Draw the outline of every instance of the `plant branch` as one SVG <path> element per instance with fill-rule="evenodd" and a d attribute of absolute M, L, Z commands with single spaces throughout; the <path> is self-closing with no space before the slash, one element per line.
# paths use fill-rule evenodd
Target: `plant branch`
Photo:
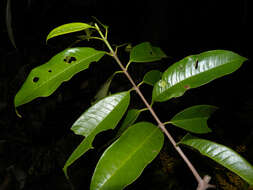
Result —
<path fill-rule="evenodd" d="M 143 81 L 141 82 L 137 85 L 138 88 L 145 83 Z"/>
<path fill-rule="evenodd" d="M 202 179 L 193 165 L 187 157 L 183 152 L 182 150 L 177 144 L 174 139 L 166 129 L 163 123 L 162 123 L 157 115 L 153 109 L 147 101 L 144 96 L 127 71 L 127 70 L 119 59 L 117 55 L 105 37 L 102 33 L 97 24 L 95 24 L 95 26 L 97 29 L 97 30 L 107 46 L 110 51 L 111 55 L 115 60 L 118 64 L 132 85 L 134 89 L 140 97 L 144 103 L 151 114 L 158 124 L 158 126 L 163 132 L 167 137 L 169 139 L 173 146 L 185 162 L 193 174 L 196 179 L 198 183 L 198 187 L 197 190 L 204 190 L 208 188 L 212 188 L 215 187 L 215 186 L 208 184 L 211 178 L 208 176 L 206 176 Z"/>
<path fill-rule="evenodd" d="M 127 67 L 125 67 L 127 71 L 128 69 L 128 68 L 131 63 L 131 61 L 129 61 L 126 66 Z"/>
<path fill-rule="evenodd" d="M 145 107 L 145 108 L 138 110 L 141 112 L 147 111 L 149 109 Z"/>

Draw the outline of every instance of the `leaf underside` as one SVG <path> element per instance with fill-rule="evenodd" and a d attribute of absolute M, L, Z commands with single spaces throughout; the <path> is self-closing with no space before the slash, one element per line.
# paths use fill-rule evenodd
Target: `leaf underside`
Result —
<path fill-rule="evenodd" d="M 174 64 L 167 69 L 163 74 L 162 79 L 157 82 L 154 87 L 152 97 L 153 101 L 163 102 L 168 100 L 174 97 L 178 97 L 183 95 L 189 89 L 198 87 L 207 83 L 215 79 L 231 73 L 238 69 L 242 64 L 247 59 L 237 54 L 230 51 L 222 50 L 212 50 L 214 51 L 209 51 L 196 55 L 189 56 Z"/>
<path fill-rule="evenodd" d="M 59 53 L 52 58 L 46 63 L 33 69 L 28 76 L 21 88 L 18 92 L 15 97 L 15 108 L 29 102 L 36 98 L 41 97 L 46 97 L 50 95 L 59 87 L 62 82 L 70 80 L 75 74 L 88 68 L 90 63 L 99 61 L 103 57 L 105 53 L 104 51 L 99 51 L 92 48 L 83 47 L 79 48 L 73 48 L 67 49 Z"/>
<path fill-rule="evenodd" d="M 90 190 L 120 190 L 130 184 L 138 178 L 141 174 L 144 169 L 158 154 L 163 146 L 164 138 L 163 134 L 159 128 L 152 124 L 147 122 L 140 122 L 128 128 L 119 139 L 112 144 L 103 154 L 100 159 L 93 174 Z"/>
<path fill-rule="evenodd" d="M 72 126 L 71 129 L 75 134 L 85 136 L 85 138 L 80 144 L 74 151 L 68 159 L 65 164 L 63 170 L 67 178 L 67 168 L 87 151 L 92 148 L 92 143 L 96 135 L 101 132 L 106 130 L 115 128 L 118 123 L 123 116 L 129 104 L 130 98 L 130 92 L 122 92 L 107 97 L 99 101 L 82 114 L 76 121 Z"/>
<path fill-rule="evenodd" d="M 232 171 L 238 175 L 247 182 L 251 185 L 253 185 L 253 166 L 242 157 L 241 156 L 231 149 L 223 145 L 218 144 L 211 141 L 195 137 L 189 134 L 188 134 L 178 143 L 182 144 L 187 145 L 195 149 L 196 149 L 202 154 L 212 159 L 223 166 Z"/>

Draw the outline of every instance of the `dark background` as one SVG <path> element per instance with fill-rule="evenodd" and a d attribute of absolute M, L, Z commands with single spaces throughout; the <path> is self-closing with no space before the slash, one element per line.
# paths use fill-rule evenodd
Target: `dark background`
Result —
<path fill-rule="evenodd" d="M 202 1 L 174 0 L 119 1 L 106 0 L 11 0 L 12 28 L 17 48 L 15 49 L 10 41 L 5 23 L 7 0 L 0 2 L 1 25 L 0 36 L 0 165 L 0 190 L 15 189 L 31 189 L 44 190 L 59 189 L 63 190 L 71 189 L 71 185 L 65 179 L 61 169 L 69 155 L 80 142 L 82 138 L 75 135 L 69 130 L 72 124 L 84 110 L 90 106 L 91 100 L 102 83 L 118 68 L 110 58 L 103 58 L 100 63 L 91 65 L 90 69 L 73 77 L 69 82 L 65 83 L 51 96 L 47 98 L 40 98 L 26 105 L 22 106 L 19 110 L 23 117 L 19 119 L 15 113 L 12 100 L 31 69 L 46 62 L 55 54 L 68 47 L 75 39 L 75 35 L 68 35 L 50 40 L 47 46 L 45 40 L 48 33 L 54 28 L 62 24 L 73 22 L 88 22 L 93 21 L 92 16 L 97 17 L 100 21 L 109 26 L 109 41 L 113 44 L 131 43 L 135 45 L 144 41 L 149 41 L 153 44 L 162 48 L 169 58 L 158 63 L 138 64 L 130 67 L 130 73 L 136 81 L 140 82 L 145 73 L 151 69 L 158 69 L 163 71 L 171 64 L 186 56 L 214 49 L 224 49 L 231 50 L 249 59 L 239 70 L 232 74 L 197 89 L 190 90 L 184 96 L 162 104 L 157 104 L 153 107 L 164 122 L 177 112 L 190 106 L 198 104 L 209 104 L 219 106 L 220 110 L 208 121 L 214 132 L 204 137 L 229 146 L 237 150 L 253 164 L 252 143 L 253 106 L 252 91 L 252 55 L 251 51 L 252 41 L 252 1 L 248 0 L 229 1 L 225 0 L 206 0 Z M 180 190 L 195 189 L 197 184 L 189 171 L 167 141 L 161 153 L 152 164 L 147 167 L 141 177 L 126 189 L 171 189 Z M 94 144 L 99 151 L 90 151 L 69 168 L 72 186 L 76 189 L 88 189 L 93 170 L 104 149 L 103 144 L 113 137 L 114 132 L 110 131 L 99 135 L 95 140 Z M 236 181 L 236 176 L 230 179 L 227 171 L 210 161 L 187 149 L 186 151 L 202 174 L 210 174 L 213 178 L 212 183 L 217 185 L 219 189 L 243 189 Z M 112 92 L 130 89 L 129 83 L 123 75 L 115 78 L 111 88 Z M 143 108 L 142 103 L 138 97 L 133 96 L 130 107 Z M 96 48 L 104 48 L 104 44 L 91 42 L 81 42 L 80 46 L 90 45 Z M 182 138 L 185 132 L 175 129 L 171 133 Z M 152 120 L 149 114 L 145 112 L 139 120 Z M 143 87 L 142 90 L 148 97 L 151 92 L 151 87 Z M 123 62 L 127 62 L 127 57 L 123 52 L 119 53 Z"/>

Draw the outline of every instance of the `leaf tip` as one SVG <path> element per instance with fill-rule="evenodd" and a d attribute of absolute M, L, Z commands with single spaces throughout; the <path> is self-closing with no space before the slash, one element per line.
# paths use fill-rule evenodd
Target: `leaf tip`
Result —
<path fill-rule="evenodd" d="M 47 35 L 46 40 L 46 44 L 48 44 L 48 40 L 56 36 L 52 35 L 52 31 Z"/>
<path fill-rule="evenodd" d="M 17 94 L 14 99 L 14 106 L 16 115 L 20 118 L 22 118 L 21 113 L 20 115 L 17 109 L 17 107 L 21 105 L 22 104 L 18 103 L 16 96 L 17 98 Z"/>
<path fill-rule="evenodd" d="M 20 118 L 22 118 L 21 114 L 19 114 L 19 113 L 16 107 L 15 106 L 15 111 L 16 115 Z"/>
<path fill-rule="evenodd" d="M 15 109 L 20 106 L 26 103 L 26 102 L 23 101 L 18 94 L 17 94 L 14 99 L 14 103 Z"/>
<path fill-rule="evenodd" d="M 67 166 L 65 165 L 62 170 L 63 170 L 65 176 L 68 181 L 69 179 L 69 177 L 67 173 Z"/>
<path fill-rule="evenodd" d="M 249 60 L 248 58 L 244 57 L 242 57 L 243 61 L 241 62 L 245 62 Z"/>

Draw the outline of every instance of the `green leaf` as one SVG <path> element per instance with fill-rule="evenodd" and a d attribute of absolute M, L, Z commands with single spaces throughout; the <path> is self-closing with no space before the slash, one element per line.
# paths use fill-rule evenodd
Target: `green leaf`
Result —
<path fill-rule="evenodd" d="M 178 143 L 187 145 L 192 147 L 196 149 L 202 154 L 212 159 L 223 166 L 232 171 L 238 175 L 247 182 L 251 185 L 253 185 L 253 168 L 251 164 L 247 162 L 244 158 L 231 149 L 223 145 L 218 144 L 211 141 L 199 138 L 192 136 L 188 134 Z"/>
<path fill-rule="evenodd" d="M 15 107 L 22 105 L 29 102 L 38 97 L 46 97 L 50 95 L 59 87 L 62 82 L 67 81 L 74 75 L 83 70 L 87 69 L 91 62 L 99 61 L 103 57 L 105 53 L 104 51 L 99 51 L 92 48 L 82 47 L 84 48 L 73 48 L 67 49 L 61 52 L 56 55 L 46 63 L 33 69 L 30 73 L 26 80 L 18 92 L 15 97 Z"/>
<path fill-rule="evenodd" d="M 130 109 L 127 113 L 127 114 L 125 118 L 122 123 L 122 124 L 119 129 L 116 136 L 118 137 L 129 127 L 136 121 L 140 113 L 140 110 L 136 109 Z"/>
<path fill-rule="evenodd" d="M 100 100 L 109 95 L 109 90 L 112 80 L 115 75 L 115 72 L 114 74 L 110 76 L 107 80 L 100 88 L 96 94 L 93 100 L 93 103 L 91 104 L 93 104 Z"/>
<path fill-rule="evenodd" d="M 189 56 L 174 64 L 167 69 L 163 74 L 162 79 L 155 84 L 152 97 L 154 101 L 162 102 L 170 99 L 174 97 L 178 97 L 183 95 L 189 89 L 198 87 L 207 83 L 215 79 L 231 73 L 238 69 L 242 64 L 247 59 L 237 54 L 230 51 L 222 50 L 212 50 L 214 51 L 209 51 L 196 55 Z"/>
<path fill-rule="evenodd" d="M 46 40 L 47 41 L 52 38 L 58 36 L 66 34 L 80 31 L 85 30 L 92 28 L 96 28 L 90 25 L 89 24 L 76 22 L 77 23 L 70 23 L 62 25 L 58 27 L 57 27 L 50 32 L 47 37 Z"/>
<path fill-rule="evenodd" d="M 132 48 L 132 49 L 130 53 L 130 62 L 151 62 L 160 60 L 167 57 L 165 53 L 158 47 L 154 47 L 148 42 L 144 42 Z"/>
<path fill-rule="evenodd" d="M 144 169 L 158 154 L 163 146 L 164 138 L 163 134 L 159 128 L 152 124 L 147 122 L 141 122 L 132 126 L 126 130 L 120 138 L 116 141 L 104 152 L 99 161 L 94 172 L 91 183 L 90 190 L 120 190 L 130 184 L 138 178 L 141 174 Z"/>
<path fill-rule="evenodd" d="M 143 82 L 152 86 L 154 86 L 156 82 L 160 80 L 162 76 L 162 73 L 160 71 L 156 70 L 152 70 L 147 73 L 145 75 L 143 79 Z"/>
<path fill-rule="evenodd" d="M 193 106 L 182 111 L 174 116 L 170 121 L 170 123 L 176 126 L 191 132 L 200 134 L 207 133 L 211 132 L 211 130 L 212 129 L 208 128 L 207 121 L 208 119 L 211 115 L 214 112 L 218 109 L 217 107 L 209 105 L 196 105 L 198 106 Z"/>
<path fill-rule="evenodd" d="M 123 92 L 112 95 L 105 98 L 96 103 L 81 115 L 72 126 L 71 129 L 75 134 L 85 136 L 85 139 L 81 143 L 75 150 L 68 159 L 64 166 L 63 171 L 67 177 L 67 168 L 76 160 L 83 155 L 87 151 L 92 148 L 92 143 L 96 135 L 101 132 L 106 130 L 115 128 L 118 123 L 123 116 L 129 104 L 130 98 L 130 94 L 127 90 L 127 92 Z"/>

